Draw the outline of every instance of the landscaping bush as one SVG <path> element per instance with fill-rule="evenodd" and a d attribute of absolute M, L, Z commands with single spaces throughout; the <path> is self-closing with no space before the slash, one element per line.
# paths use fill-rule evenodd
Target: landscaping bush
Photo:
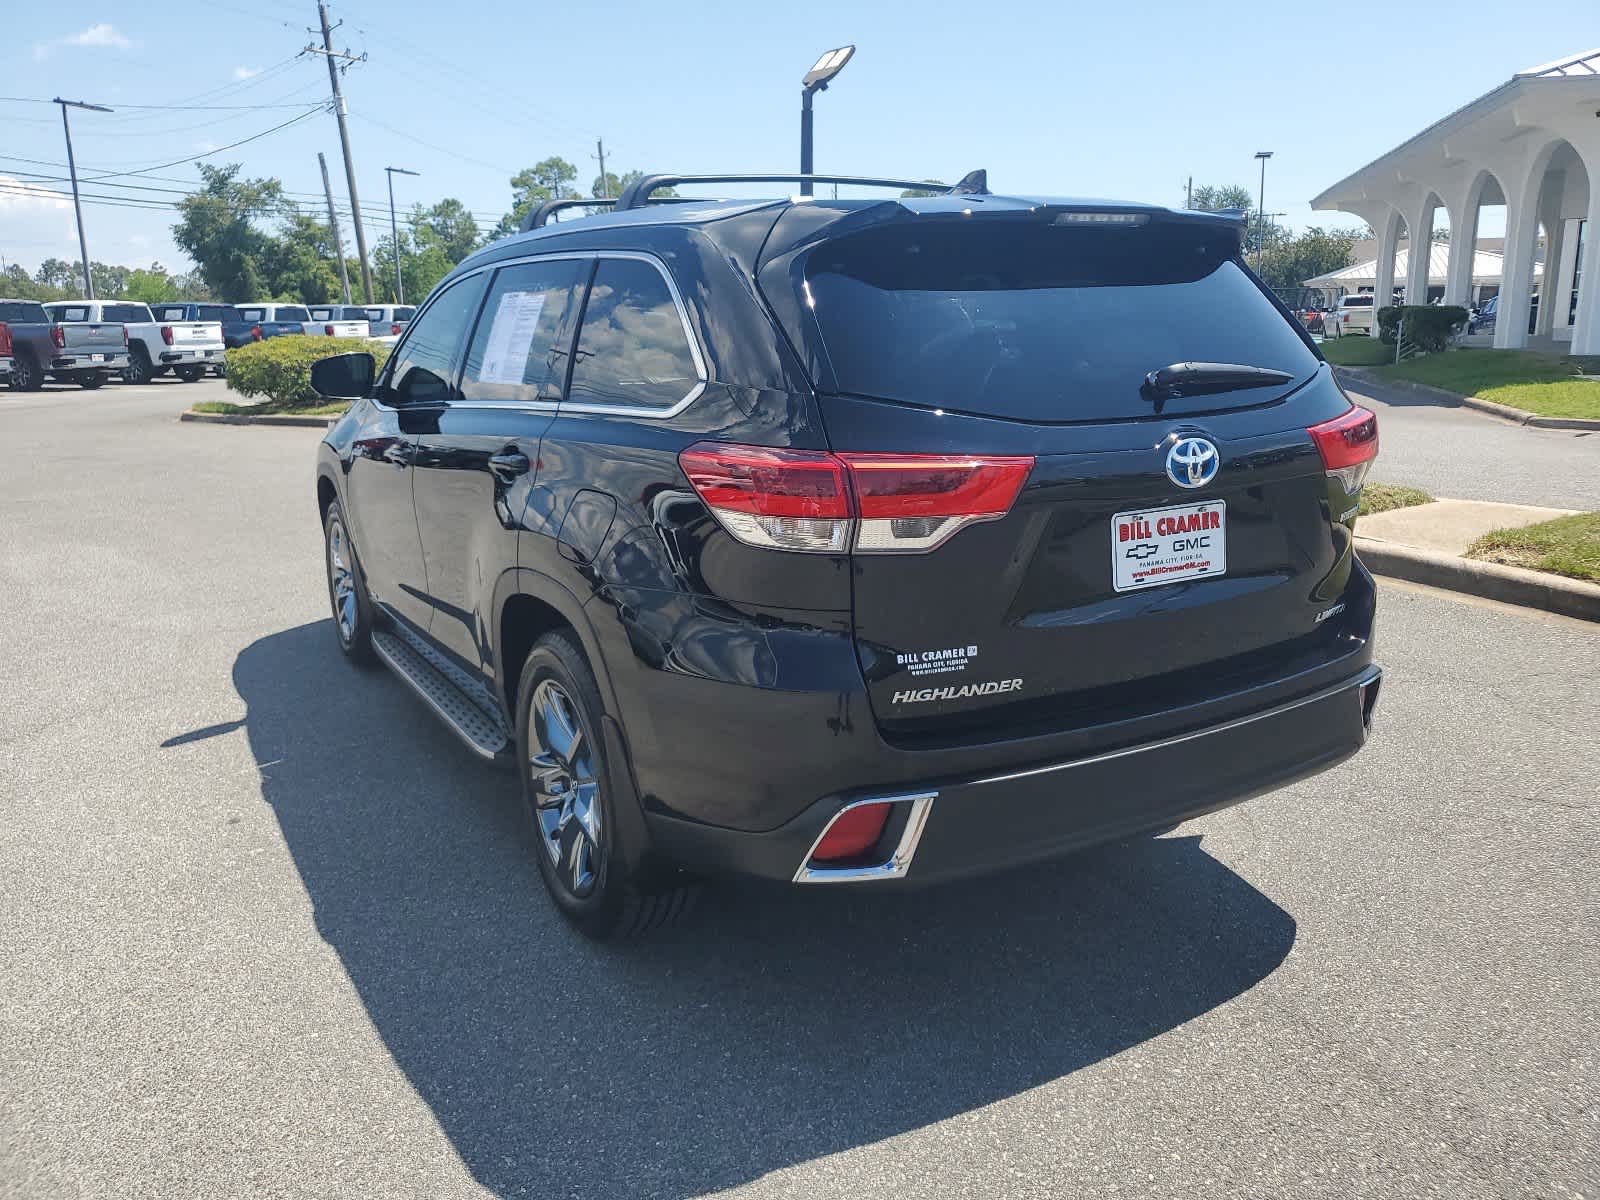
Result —
<path fill-rule="evenodd" d="M 245 397 L 265 397 L 266 406 L 274 410 L 286 410 L 321 406 L 327 402 L 311 388 L 310 373 L 312 365 L 322 359 L 343 353 L 364 351 L 372 354 L 380 368 L 388 355 L 390 347 L 363 339 L 287 335 L 231 349 L 226 352 L 227 386 Z"/>
<path fill-rule="evenodd" d="M 1381 308 L 1377 315 L 1380 339 L 1384 344 L 1394 346 L 1396 339 L 1397 327 L 1403 318 L 1406 338 L 1419 349 L 1425 352 L 1438 352 L 1447 348 L 1453 336 L 1465 327 L 1469 314 L 1464 307 L 1439 305 L 1419 306 L 1406 305 Z"/>

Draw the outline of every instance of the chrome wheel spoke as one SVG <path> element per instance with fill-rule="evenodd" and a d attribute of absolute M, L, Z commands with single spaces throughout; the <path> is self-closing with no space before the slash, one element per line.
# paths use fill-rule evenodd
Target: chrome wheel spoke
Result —
<path fill-rule="evenodd" d="M 604 856 L 601 793 L 583 728 L 569 695 L 552 679 L 538 684 L 529 705 L 530 784 L 536 820 L 552 867 L 556 869 L 564 887 L 576 896 L 584 896 L 595 886 Z"/>

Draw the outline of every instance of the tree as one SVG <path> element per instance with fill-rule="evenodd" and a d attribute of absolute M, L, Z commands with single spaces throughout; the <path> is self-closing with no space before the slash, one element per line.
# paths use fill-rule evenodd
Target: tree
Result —
<path fill-rule="evenodd" d="M 495 238 L 506 236 L 517 231 L 523 218 L 534 206 L 547 200 L 573 197 L 578 194 L 572 185 L 577 175 L 577 168 L 558 156 L 552 156 L 516 174 L 510 181 L 513 192 L 512 210 L 500 219 L 491 236 Z"/>
<path fill-rule="evenodd" d="M 257 224 L 281 213 L 283 205 L 282 187 L 276 179 L 240 179 L 238 163 L 222 167 L 199 164 L 203 187 L 179 202 L 180 221 L 172 228 L 175 242 L 195 263 L 210 293 L 231 304 L 260 298 L 268 287 L 272 261 L 278 250 L 274 238 Z"/>
<path fill-rule="evenodd" d="M 37 283 L 47 288 L 64 290 L 70 288 L 73 282 L 81 273 L 77 264 L 52 256 L 42 262 L 35 277 Z"/>
<path fill-rule="evenodd" d="M 1286 237 L 1274 245 L 1269 245 L 1263 269 L 1264 282 L 1271 288 L 1297 288 L 1306 280 L 1351 265 L 1354 245 L 1359 235 L 1354 231 L 1325 230 L 1320 227 L 1309 227 L 1297 237 Z"/>
<path fill-rule="evenodd" d="M 1223 211 L 1233 209 L 1251 211 L 1254 207 L 1251 191 L 1242 185 L 1203 185 L 1193 189 L 1189 207 L 1205 211 Z"/>
<path fill-rule="evenodd" d="M 342 295 L 336 269 L 332 233 L 330 226 L 292 207 L 282 209 L 283 226 L 279 236 L 267 238 L 262 257 L 264 279 L 272 296 L 313 304 L 337 302 Z"/>
<path fill-rule="evenodd" d="M 461 261 L 477 247 L 480 235 L 479 224 L 459 199 L 445 198 L 427 209 L 419 205 L 413 207 L 410 224 L 417 247 L 423 250 L 436 247 L 442 252 L 444 259 L 452 266 Z"/>
<path fill-rule="evenodd" d="M 626 185 L 618 175 L 612 172 L 607 172 L 603 175 L 597 175 L 591 186 L 591 195 L 598 198 L 617 198 Z M 629 172 L 635 175 L 641 174 L 636 172 Z"/>
<path fill-rule="evenodd" d="M 144 303 L 151 303 L 179 299 L 180 293 L 175 280 L 158 261 L 146 269 L 135 269 L 130 272 L 122 294 L 123 299 Z"/>

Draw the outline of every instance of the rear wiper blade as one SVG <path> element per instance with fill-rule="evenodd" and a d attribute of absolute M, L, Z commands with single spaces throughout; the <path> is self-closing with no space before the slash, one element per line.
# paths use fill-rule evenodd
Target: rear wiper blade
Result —
<path fill-rule="evenodd" d="M 1294 376 L 1281 371 L 1241 364 L 1198 362 L 1179 362 L 1151 371 L 1145 377 L 1141 389 L 1146 398 L 1155 402 L 1159 413 L 1161 402 L 1180 397 L 1282 385 L 1291 382 Z"/>

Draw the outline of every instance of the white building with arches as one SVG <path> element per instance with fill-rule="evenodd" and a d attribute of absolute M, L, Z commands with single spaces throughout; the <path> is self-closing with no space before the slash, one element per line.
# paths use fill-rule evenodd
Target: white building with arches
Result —
<path fill-rule="evenodd" d="M 1528 345 L 1536 247 L 1542 239 L 1546 266 L 1532 337 L 1570 345 L 1571 354 L 1600 355 L 1600 265 L 1586 248 L 1600 230 L 1600 48 L 1517 73 L 1504 84 L 1455 111 L 1315 197 L 1312 208 L 1352 213 L 1365 219 L 1378 236 L 1375 294 L 1386 297 L 1398 282 L 1418 304 L 1427 295 L 1428 255 L 1414 255 L 1403 275 L 1395 276 L 1395 248 L 1404 237 L 1429 239 L 1438 209 L 1446 213 L 1451 233 L 1445 276 L 1444 303 L 1465 304 L 1471 288 L 1480 208 L 1505 205 L 1505 246 L 1494 346 L 1511 349 Z"/>

